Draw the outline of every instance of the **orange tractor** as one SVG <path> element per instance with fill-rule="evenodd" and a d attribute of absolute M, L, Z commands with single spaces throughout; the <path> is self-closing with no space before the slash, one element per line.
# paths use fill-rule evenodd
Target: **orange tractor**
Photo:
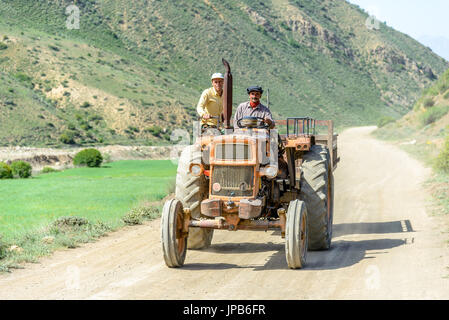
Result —
<path fill-rule="evenodd" d="M 224 91 L 224 132 L 217 130 L 201 134 L 193 145 L 187 146 L 182 152 L 178 163 L 175 199 L 168 200 L 163 207 L 161 226 L 161 236 L 164 259 L 168 267 L 180 267 L 184 264 L 187 249 L 200 249 L 210 246 L 214 230 L 254 230 L 258 231 L 279 230 L 285 241 L 285 253 L 288 267 L 294 269 L 301 268 L 306 264 L 307 250 L 325 250 L 330 248 L 332 236 L 333 206 L 334 189 L 333 172 L 339 160 L 337 156 L 337 136 L 333 131 L 333 122 L 329 120 L 322 121 L 301 117 L 297 117 L 274 121 L 277 126 L 286 125 L 286 134 L 278 135 L 276 130 L 270 130 L 262 119 L 250 117 L 241 119 L 238 123 L 239 128 L 231 128 L 230 123 L 232 108 L 232 77 L 229 64 L 223 59 L 226 69 Z M 317 126 L 327 126 L 327 134 L 316 135 Z"/>

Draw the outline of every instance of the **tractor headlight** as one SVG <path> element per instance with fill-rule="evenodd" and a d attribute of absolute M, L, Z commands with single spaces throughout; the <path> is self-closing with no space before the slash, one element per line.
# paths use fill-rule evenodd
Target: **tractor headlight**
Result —
<path fill-rule="evenodd" d="M 203 168 L 201 164 L 197 164 L 193 163 L 192 165 L 191 163 L 189 170 L 192 174 L 196 176 L 200 176 L 203 172 Z"/>
<path fill-rule="evenodd" d="M 261 172 L 261 175 L 265 176 L 270 179 L 272 179 L 276 177 L 278 173 L 278 168 L 274 166 L 268 166 L 264 168 L 263 168 Z"/>

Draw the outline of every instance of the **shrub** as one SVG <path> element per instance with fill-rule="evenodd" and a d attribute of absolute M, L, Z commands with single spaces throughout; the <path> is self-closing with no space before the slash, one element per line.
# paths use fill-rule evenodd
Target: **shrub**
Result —
<path fill-rule="evenodd" d="M 73 160 L 73 164 L 76 166 L 101 167 L 100 166 L 103 161 L 103 158 L 101 154 L 98 150 L 91 148 L 89 149 L 85 149 L 81 151 L 76 154 Z"/>
<path fill-rule="evenodd" d="M 26 74 L 22 72 L 18 72 L 20 73 L 15 74 L 15 77 L 19 80 L 25 82 L 29 82 L 33 79 L 31 77 Z"/>
<path fill-rule="evenodd" d="M 132 209 L 134 210 L 129 211 L 122 219 L 126 224 L 131 225 L 135 225 L 142 224 L 143 217 L 140 211 L 136 210 Z"/>
<path fill-rule="evenodd" d="M 419 119 L 423 127 L 433 123 L 444 116 L 449 110 L 449 106 L 440 106 L 430 109 L 426 110 L 426 111 L 419 115 Z"/>
<path fill-rule="evenodd" d="M 61 228 L 68 227 L 79 227 L 88 224 L 88 220 L 82 217 L 72 216 L 62 216 L 64 217 L 60 217 L 51 224 L 55 227 Z"/>
<path fill-rule="evenodd" d="M 429 108 L 435 105 L 435 100 L 434 102 L 433 98 L 429 97 L 425 99 L 423 103 L 423 105 L 427 108 Z"/>
<path fill-rule="evenodd" d="M 125 223 L 129 225 L 133 225 L 142 224 L 143 220 L 146 219 L 151 220 L 157 218 L 159 215 L 159 210 L 157 207 L 151 206 L 143 206 L 135 208 L 134 208 L 129 211 L 122 219 Z"/>
<path fill-rule="evenodd" d="M 162 128 L 158 126 L 154 126 L 147 128 L 143 131 L 151 133 L 154 136 L 158 137 L 160 136 L 162 132 Z"/>
<path fill-rule="evenodd" d="M 11 164 L 11 168 L 13 176 L 17 176 L 20 178 L 27 178 L 31 177 L 32 173 L 32 166 L 28 163 L 24 161 L 16 161 Z"/>
<path fill-rule="evenodd" d="M 0 179 L 12 179 L 13 177 L 12 171 L 10 166 L 7 164 L 3 162 L 0 162 Z"/>
<path fill-rule="evenodd" d="M 88 102 L 84 102 L 80 107 L 83 108 L 87 108 L 91 106 L 92 105 Z"/>
<path fill-rule="evenodd" d="M 64 216 L 58 218 L 50 224 L 50 228 L 49 230 L 52 235 L 59 236 L 63 235 L 72 234 L 78 231 L 85 231 L 89 226 L 89 221 L 83 217 L 73 216 Z M 66 238 L 63 236 L 61 240 L 58 236 L 58 242 L 61 242 L 61 244 L 70 248 L 76 247 L 76 242 L 74 238 L 70 237 Z"/>
<path fill-rule="evenodd" d="M 139 208 L 139 209 L 143 217 L 147 219 L 154 219 L 160 216 L 160 212 L 158 208 L 154 206 L 146 206 Z"/>
<path fill-rule="evenodd" d="M 78 134 L 77 131 L 73 130 L 69 129 L 64 131 L 60 136 L 59 139 L 62 143 L 67 144 L 75 144 L 75 136 Z"/>
<path fill-rule="evenodd" d="M 377 127 L 381 128 L 387 125 L 387 124 L 397 121 L 393 118 L 388 116 L 387 116 L 380 118 L 378 121 Z"/>
<path fill-rule="evenodd" d="M 57 172 L 59 171 L 51 167 L 44 167 L 41 172 L 43 174 L 51 173 L 53 172 Z"/>
<path fill-rule="evenodd" d="M 448 136 L 445 141 L 443 148 L 438 156 L 435 161 L 435 169 L 440 172 L 449 173 L 449 136 Z"/>
<path fill-rule="evenodd" d="M 61 50 L 56 46 L 52 45 L 48 45 L 49 48 L 54 51 L 58 52 Z"/>
<path fill-rule="evenodd" d="M 0 42 L 0 50 L 6 50 L 8 47 L 5 43 Z"/>
<path fill-rule="evenodd" d="M 300 48 L 300 46 L 298 42 L 293 39 L 288 39 L 288 44 L 293 47 L 296 48 Z"/>

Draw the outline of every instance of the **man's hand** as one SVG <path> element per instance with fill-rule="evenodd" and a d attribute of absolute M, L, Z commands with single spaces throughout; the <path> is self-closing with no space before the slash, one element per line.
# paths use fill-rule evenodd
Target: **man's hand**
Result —
<path fill-rule="evenodd" d="M 208 114 L 204 114 L 202 118 L 205 119 L 210 119 L 210 115 Z"/>
<path fill-rule="evenodd" d="M 269 118 L 268 117 L 264 119 L 264 122 L 268 124 L 270 128 L 271 128 L 275 127 L 273 125 L 273 121 Z"/>

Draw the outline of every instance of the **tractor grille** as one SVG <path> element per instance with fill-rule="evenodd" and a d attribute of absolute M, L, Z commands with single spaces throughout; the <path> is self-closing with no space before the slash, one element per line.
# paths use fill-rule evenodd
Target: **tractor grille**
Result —
<path fill-rule="evenodd" d="M 214 166 L 213 168 L 211 180 L 211 186 L 215 183 L 219 183 L 221 187 L 221 190 L 217 192 L 212 187 L 212 195 L 234 197 L 241 197 L 252 196 L 254 187 L 254 166 Z"/>
<path fill-rule="evenodd" d="M 220 143 L 215 146 L 215 158 L 219 160 L 248 160 L 252 158 L 251 152 L 251 147 L 247 144 L 243 144 L 239 143 L 235 144 L 228 144 Z"/>

